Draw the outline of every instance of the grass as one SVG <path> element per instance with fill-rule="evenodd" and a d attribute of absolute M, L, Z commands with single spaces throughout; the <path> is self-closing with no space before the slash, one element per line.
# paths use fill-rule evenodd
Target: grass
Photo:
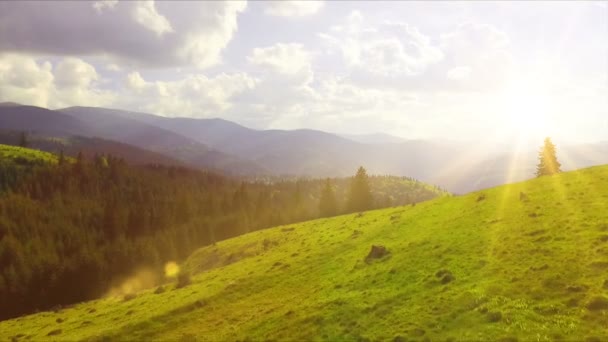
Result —
<path fill-rule="evenodd" d="M 44 164 L 48 163 L 55 164 L 58 162 L 58 157 L 54 154 L 37 150 L 15 146 L 6 145 L 0 144 L 0 163 L 9 162 L 20 164 L 34 164 L 39 163 Z"/>
<path fill-rule="evenodd" d="M 197 250 L 181 267 L 192 275 L 192 283 L 186 287 L 165 286 L 165 291 L 146 290 L 133 298 L 114 297 L 80 304 L 53 312 L 44 312 L 0 323 L 0 340 L 63 340 L 177 341 L 236 340 L 341 340 L 522 341 L 607 341 L 608 335 L 608 165 L 512 184 L 457 197 L 444 197 L 420 204 L 318 220 L 255 232 Z M 382 258 L 364 261 L 373 244 L 385 246 L 390 253 Z"/>

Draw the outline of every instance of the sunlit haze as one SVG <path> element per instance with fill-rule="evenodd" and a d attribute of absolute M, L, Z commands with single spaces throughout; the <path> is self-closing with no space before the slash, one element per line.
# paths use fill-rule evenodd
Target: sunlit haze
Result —
<path fill-rule="evenodd" d="M 608 140 L 608 7 L 606 2 L 381 2 L 209 2 L 130 2 L 124 1 L 70 2 L 2 2 L 0 11 L 0 100 L 36 105 L 54 109 L 77 105 L 110 107 L 165 115 L 203 118 L 219 117 L 258 129 L 287 129 L 310 128 L 345 134 L 387 133 L 408 139 L 487 140 L 508 142 L 517 137 L 539 138 L 551 134 L 559 141 L 586 142 Z"/>

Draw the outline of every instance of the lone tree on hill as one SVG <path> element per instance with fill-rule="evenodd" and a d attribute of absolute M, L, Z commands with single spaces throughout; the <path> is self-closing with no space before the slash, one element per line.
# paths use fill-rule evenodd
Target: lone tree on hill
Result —
<path fill-rule="evenodd" d="M 322 189 L 319 202 L 319 211 L 321 217 L 328 217 L 336 215 L 338 211 L 336 198 L 335 193 L 333 187 L 329 178 L 328 177 Z"/>
<path fill-rule="evenodd" d="M 536 176 L 538 177 L 555 174 L 561 172 L 561 164 L 558 162 L 556 154 L 556 146 L 552 143 L 551 138 L 547 137 L 544 141 L 544 145 L 539 152 L 539 162 L 537 166 Z"/>
<path fill-rule="evenodd" d="M 352 212 L 368 210 L 372 208 L 373 200 L 372 194 L 370 188 L 368 176 L 366 170 L 362 167 L 360 167 L 351 182 L 349 195 L 347 205 L 348 210 Z"/>

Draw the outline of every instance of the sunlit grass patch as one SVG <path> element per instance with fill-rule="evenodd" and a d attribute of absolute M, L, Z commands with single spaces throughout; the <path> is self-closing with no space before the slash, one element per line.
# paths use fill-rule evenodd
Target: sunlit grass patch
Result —
<path fill-rule="evenodd" d="M 502 341 L 603 340 L 607 338 L 608 308 L 608 167 L 596 167 L 487 190 L 458 197 L 446 197 L 415 205 L 347 215 L 258 231 L 203 248 L 195 252 L 179 269 L 191 275 L 191 284 L 181 287 L 173 283 L 140 292 L 129 300 L 119 297 L 84 303 L 54 312 L 46 312 L 0 323 L 0 339 L 22 339 L 43 340 L 60 328 L 51 338 L 59 340 L 274 340 L 409 340 Z M 372 246 L 384 246 L 389 253 L 366 263 Z"/>

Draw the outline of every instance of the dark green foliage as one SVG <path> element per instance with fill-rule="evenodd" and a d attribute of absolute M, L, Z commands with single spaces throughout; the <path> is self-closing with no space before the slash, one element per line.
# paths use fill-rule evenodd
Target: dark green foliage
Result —
<path fill-rule="evenodd" d="M 538 177 L 555 174 L 561 172 L 561 165 L 557 159 L 556 152 L 556 148 L 549 137 L 544 140 L 544 144 L 539 153 L 539 163 L 537 166 L 536 176 Z"/>
<path fill-rule="evenodd" d="M 64 164 L 66 159 L 65 158 L 64 152 L 65 151 L 61 150 L 58 157 L 58 163 L 59 165 L 63 165 Z"/>
<path fill-rule="evenodd" d="M 499 311 L 495 311 L 497 312 L 488 312 L 486 315 L 487 321 L 493 323 L 498 322 L 502 320 L 502 313 Z"/>
<path fill-rule="evenodd" d="M 28 140 L 27 133 L 25 132 L 21 132 L 19 136 L 19 139 L 18 146 L 26 148 L 29 146 L 29 142 Z"/>
<path fill-rule="evenodd" d="M 336 197 L 335 192 L 331 183 L 330 179 L 328 178 L 323 186 L 320 197 L 319 204 L 319 212 L 321 217 L 328 217 L 336 215 L 338 213 L 338 209 Z"/>
<path fill-rule="evenodd" d="M 180 272 L 178 275 L 177 279 L 176 288 L 182 288 L 187 286 L 191 284 L 191 277 L 189 273 L 185 272 Z"/>
<path fill-rule="evenodd" d="M 325 181 L 313 180 L 262 182 L 244 182 L 208 172 L 195 171 L 183 168 L 153 165 L 147 166 L 128 166 L 124 160 L 108 155 L 99 155 L 90 160 L 81 153 L 76 159 L 55 163 L 22 159 L 0 159 L 0 287 L 1 319 L 99 297 L 115 284 L 142 267 L 161 270 L 165 262 L 183 260 L 196 248 L 259 229 L 317 218 L 319 205 L 319 188 Z M 440 191 L 409 179 L 385 177 L 372 178 L 379 197 L 388 198 L 395 204 L 406 204 L 436 197 Z M 347 180 L 336 180 L 336 200 L 345 200 Z"/>
<path fill-rule="evenodd" d="M 369 183 L 369 178 L 366 171 L 363 167 L 360 167 L 351 182 L 350 189 L 347 206 L 349 212 L 353 212 L 369 210 L 373 207 L 373 199 Z"/>

